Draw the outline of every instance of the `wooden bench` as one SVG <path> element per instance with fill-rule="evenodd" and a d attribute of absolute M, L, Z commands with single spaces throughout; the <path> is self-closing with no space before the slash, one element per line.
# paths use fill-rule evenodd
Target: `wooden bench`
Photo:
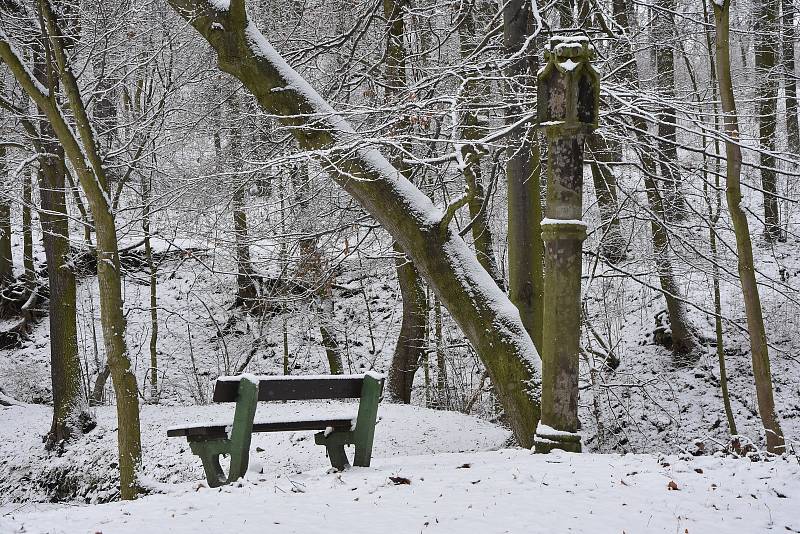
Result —
<path fill-rule="evenodd" d="M 282 376 L 260 376 L 246 375 L 217 378 L 212 402 L 236 402 L 233 424 L 216 423 L 203 425 L 172 427 L 166 432 L 169 437 L 186 436 L 193 453 L 201 458 L 209 486 L 216 487 L 235 481 L 245 475 L 248 465 L 252 432 L 310 431 L 317 430 L 314 443 L 326 446 L 327 454 L 333 467 L 340 470 L 350 466 L 343 446 L 350 444 L 355 445 L 354 466 L 370 466 L 375 425 L 385 377 L 377 373 L 369 372 L 363 375 Z M 257 401 L 274 401 L 336 399 L 360 398 L 356 418 L 336 418 L 324 417 L 254 423 Z M 225 476 L 219 460 L 220 455 L 230 455 L 229 475 Z"/>

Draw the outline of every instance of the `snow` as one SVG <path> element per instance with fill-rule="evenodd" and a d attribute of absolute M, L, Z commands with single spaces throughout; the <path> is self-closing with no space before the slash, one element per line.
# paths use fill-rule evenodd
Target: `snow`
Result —
<path fill-rule="evenodd" d="M 563 219 L 547 218 L 543 218 L 541 222 L 541 226 L 554 225 L 565 225 L 582 226 L 586 228 L 587 224 L 585 221 L 578 219 Z"/>
<path fill-rule="evenodd" d="M 224 12 L 230 10 L 230 0 L 210 0 L 211 5 L 219 12 Z"/>
<path fill-rule="evenodd" d="M 503 449 L 498 451 L 385 458 L 376 459 L 370 468 L 352 468 L 339 473 L 320 467 L 298 474 L 260 474 L 250 471 L 242 482 L 213 491 L 200 484 L 175 486 L 170 494 L 149 496 L 133 502 L 119 502 L 97 506 L 18 509 L 0 517 L 0 531 L 5 533 L 54 534 L 164 532 L 193 534 L 199 531 L 255 533 L 348 532 L 357 534 L 379 532 L 486 533 L 541 533 L 566 532 L 599 534 L 640 533 L 735 533 L 797 532 L 800 528 L 797 500 L 800 495 L 800 469 L 795 461 L 753 462 L 723 458 L 661 457 L 630 455 L 561 454 L 535 455 L 528 451 Z"/>
<path fill-rule="evenodd" d="M 560 68 L 564 70 L 565 71 L 572 71 L 579 66 L 579 62 L 578 64 L 570 59 L 565 60 L 567 61 L 561 62 L 559 64 Z"/>
<path fill-rule="evenodd" d="M 61 454 L 44 452 L 41 438 L 50 428 L 52 409 L 39 405 L 0 407 L 0 426 L 3 430 L 0 446 L 0 515 L 24 503 L 48 502 L 59 500 L 73 504 L 105 502 L 116 498 L 118 484 L 116 415 L 114 405 L 95 408 L 99 426 L 71 444 Z M 498 449 L 510 438 L 507 430 L 480 419 L 462 414 L 383 402 L 379 407 L 372 458 Z M 141 421 L 143 456 L 141 476 L 150 492 L 161 492 L 196 486 L 204 477 L 200 459 L 191 453 L 184 437 L 167 438 L 167 429 L 201 425 L 203 421 L 221 421 L 227 427 L 232 420 L 235 408 L 228 403 L 198 406 L 141 406 Z M 324 470 L 330 467 L 324 447 L 314 444 L 313 431 L 254 433 L 251 446 L 251 464 L 262 466 L 265 473 L 282 477 L 314 469 Z M 273 403 L 259 403 L 255 417 L 258 423 L 319 418 L 352 419 L 358 408 L 358 400 Z"/>
<path fill-rule="evenodd" d="M 334 419 L 349 419 L 354 422 L 357 417 L 353 410 L 344 412 L 340 406 L 336 412 L 329 412 L 326 410 L 324 415 L 302 415 L 302 421 L 324 421 Z M 224 421 L 200 421 L 190 424 L 174 425 L 167 427 L 167 430 L 180 430 L 186 428 L 220 426 L 228 428 L 234 424 L 229 420 Z M 297 421 L 300 414 L 294 409 L 296 415 L 292 416 L 287 416 L 283 413 L 273 417 L 255 419 L 253 424 L 288 423 Z M 326 427 L 331 429 L 333 431 L 332 427 Z"/>
<path fill-rule="evenodd" d="M 363 379 L 366 374 L 353 374 L 331 375 L 327 374 L 309 375 L 259 375 L 261 376 L 252 375 L 220 376 L 217 381 L 229 381 L 238 382 L 242 379 L 247 378 L 256 385 L 261 381 L 274 382 L 303 380 L 317 380 L 321 379 L 340 380 Z M 374 378 L 382 380 L 385 376 L 379 373 L 371 372 L 370 375 Z"/>
<path fill-rule="evenodd" d="M 380 373 L 373 371 L 369 371 L 365 373 L 365 376 L 369 376 L 374 379 L 377 380 L 383 380 L 386 378 L 386 374 Z"/>
<path fill-rule="evenodd" d="M 537 436 L 546 437 L 573 437 L 578 436 L 580 434 L 566 431 L 558 430 L 539 421 L 537 427 L 536 432 Z"/>

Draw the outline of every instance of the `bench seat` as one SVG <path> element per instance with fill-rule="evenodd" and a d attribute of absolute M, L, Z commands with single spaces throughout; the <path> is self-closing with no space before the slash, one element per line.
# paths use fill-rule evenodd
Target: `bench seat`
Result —
<path fill-rule="evenodd" d="M 316 431 L 330 428 L 336 431 L 350 431 L 354 425 L 355 416 L 348 418 L 319 418 L 303 420 L 275 420 L 259 422 L 254 422 L 252 426 L 252 432 L 259 433 L 290 431 Z M 167 437 L 196 436 L 220 436 L 225 437 L 232 424 L 211 423 L 200 426 L 180 426 L 170 427 L 167 431 Z"/>

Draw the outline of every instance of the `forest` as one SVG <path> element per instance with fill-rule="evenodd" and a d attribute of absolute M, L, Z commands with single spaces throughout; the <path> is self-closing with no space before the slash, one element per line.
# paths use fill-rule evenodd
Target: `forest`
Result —
<path fill-rule="evenodd" d="M 800 187 L 800 111 L 798 107 L 798 1 L 787 0 L 0 0 L 0 532 L 263 532 L 374 532 L 800 532 L 800 343 L 793 334 L 800 326 Z"/>

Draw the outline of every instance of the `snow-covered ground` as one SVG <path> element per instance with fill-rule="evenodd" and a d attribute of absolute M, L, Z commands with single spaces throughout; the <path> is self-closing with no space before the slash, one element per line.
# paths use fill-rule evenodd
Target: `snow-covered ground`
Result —
<path fill-rule="evenodd" d="M 105 502 L 116 498 L 118 489 L 116 415 L 113 406 L 96 409 L 98 427 L 68 445 L 60 455 L 43 451 L 42 438 L 49 429 L 52 413 L 51 408 L 35 405 L 0 407 L 0 505 L 11 503 L 68 501 L 87 502 Z M 373 453 L 376 458 L 496 449 L 504 445 L 510 434 L 507 430 L 477 418 L 451 412 L 442 412 L 419 407 L 384 403 L 380 406 Z M 166 428 L 180 424 L 216 421 L 231 423 L 235 404 L 217 404 L 200 406 L 142 406 L 141 419 L 143 455 L 142 478 L 147 491 L 163 492 L 175 484 L 198 481 L 204 478 L 200 459 L 192 454 L 184 438 L 166 438 Z M 251 447 L 251 469 L 275 475 L 290 476 L 311 469 L 329 467 L 324 447 L 314 444 L 313 431 L 254 434 Z M 327 401 L 323 402 L 259 403 L 255 420 L 263 421 L 275 418 L 319 416 L 350 416 L 357 412 L 357 403 Z"/>
<path fill-rule="evenodd" d="M 800 467 L 794 459 L 759 462 L 711 457 L 674 456 L 570 454 L 535 455 L 525 450 L 502 449 L 498 451 L 380 458 L 369 468 L 353 468 L 338 474 L 321 466 L 300 474 L 274 473 L 250 474 L 245 482 L 213 491 L 197 483 L 174 485 L 170 494 L 149 496 L 135 502 L 38 510 L 36 504 L 7 512 L 0 520 L 0 533 L 136 534 L 166 532 L 172 534 L 204 532 L 283 533 L 347 532 L 352 533 L 557 533 L 727 533 L 744 534 L 800 532 Z M 455 441 L 459 432 L 447 432 Z"/>

